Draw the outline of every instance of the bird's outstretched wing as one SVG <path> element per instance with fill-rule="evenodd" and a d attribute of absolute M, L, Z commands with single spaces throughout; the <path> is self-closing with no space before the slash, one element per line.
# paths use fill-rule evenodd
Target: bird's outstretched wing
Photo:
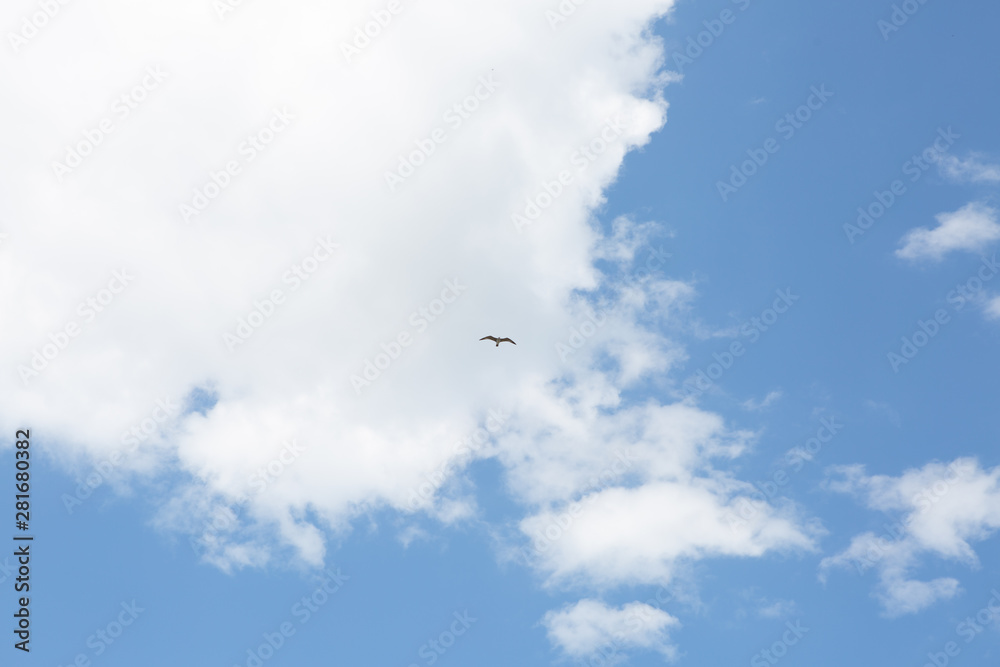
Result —
<path fill-rule="evenodd" d="M 487 336 L 482 338 L 479 340 L 490 340 L 495 342 L 499 342 L 496 337 L 491 336 Z"/>
<path fill-rule="evenodd" d="M 516 345 L 516 344 L 512 339 L 508 338 L 502 338 L 497 342 L 511 342 L 511 343 Z"/>

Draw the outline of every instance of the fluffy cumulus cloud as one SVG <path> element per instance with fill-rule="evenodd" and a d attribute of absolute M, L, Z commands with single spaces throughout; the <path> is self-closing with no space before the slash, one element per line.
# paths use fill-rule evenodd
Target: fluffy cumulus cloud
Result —
<path fill-rule="evenodd" d="M 511 492 L 526 508 L 520 540 L 542 533 L 580 500 L 586 504 L 548 549 L 529 560 L 551 580 L 603 584 L 670 581 L 678 562 L 710 556 L 758 556 L 773 550 L 813 549 L 813 536 L 792 507 L 762 507 L 750 521 L 734 527 L 731 507 L 753 489 L 716 468 L 742 453 L 749 438 L 693 404 L 626 403 L 623 392 L 641 381 L 659 383 L 667 396 L 683 349 L 658 333 L 682 319 L 695 293 L 691 283 L 671 279 L 657 226 L 621 218 L 607 235 L 592 215 L 630 150 L 645 145 L 666 120 L 661 44 L 646 28 L 671 9 L 672 0 L 588 3 L 555 24 L 536 1 L 471 4 L 441 0 L 399 4 L 387 20 L 380 3 L 287 2 L 228 5 L 191 0 L 157 4 L 112 1 L 69 5 L 0 64 L 11 103 L 0 112 L 17 133 L 0 159 L 0 308 L 14 325 L 0 328 L 0 429 L 10 433 L 16 423 L 45 423 L 48 454 L 75 475 L 110 460 L 116 476 L 133 484 L 156 478 L 159 527 L 191 536 L 206 560 L 224 569 L 267 565 L 282 550 L 314 566 L 324 562 L 329 536 L 347 534 L 355 517 L 375 509 L 428 513 L 445 522 L 460 521 L 478 511 L 469 485 L 448 485 L 474 457 L 494 456 L 506 467 Z M 477 340 L 487 334 L 513 337 L 518 346 L 493 347 Z"/>
<path fill-rule="evenodd" d="M 821 561 L 821 578 L 825 579 L 830 568 L 848 568 L 863 574 L 872 568 L 878 572 L 879 581 L 874 594 L 880 603 L 886 616 L 893 617 L 918 612 L 939 600 L 952 597 L 961 591 L 959 581 L 949 576 L 921 582 L 911 576 L 927 556 L 956 561 L 970 567 L 978 567 L 979 561 L 971 543 L 988 538 L 1000 528 L 1000 468 L 982 469 L 976 459 L 960 458 L 948 464 L 930 463 L 921 468 L 905 471 L 901 476 L 867 475 L 861 466 L 841 467 L 828 483 L 829 489 L 855 495 L 870 508 L 895 516 L 897 520 L 886 525 L 883 534 L 868 532 L 855 536 L 845 550 Z"/>
<path fill-rule="evenodd" d="M 936 216 L 939 225 L 932 229 L 922 227 L 911 230 L 901 239 L 901 246 L 896 252 L 897 256 L 904 259 L 940 261 L 945 255 L 953 251 L 963 251 L 974 252 L 979 251 L 1000 238 L 1000 225 L 997 221 L 997 210 L 981 203 L 973 202 L 952 213 L 942 213 Z"/>
<path fill-rule="evenodd" d="M 4 422 L 45 421 L 58 448 L 102 459 L 122 449 L 125 469 L 148 454 L 169 426 L 168 448 L 156 450 L 187 479 L 165 508 L 164 523 L 194 515 L 193 530 L 239 500 L 238 516 L 270 528 L 271 535 L 238 550 L 240 561 L 265 559 L 275 536 L 313 564 L 323 559 L 323 542 L 304 514 L 313 509 L 329 529 L 340 530 L 366 506 L 404 506 L 426 475 L 457 456 L 453 445 L 485 423 L 491 409 L 512 408 L 527 370 L 551 377 L 561 368 L 553 346 L 573 324 L 568 294 L 598 281 L 590 256 L 599 237 L 587 216 L 630 148 L 644 144 L 666 119 L 657 77 L 658 45 L 643 35 L 645 25 L 668 10 L 670 2 L 641 1 L 583 12 L 553 32 L 537 3 L 523 2 L 472 8 L 453 2 L 406 4 L 375 37 L 358 39 L 378 6 L 303 0 L 278 6 L 245 4 L 220 17 L 207 2 L 181 2 L 154 9 L 123 2 L 67 7 L 5 64 L 4 78 L 21 103 L 3 111 L 24 133 L 5 158 L 6 182 L 20 185 L 3 197 L 3 309 L 22 324 L 2 330 Z M 126 432 L 150 418 L 158 399 L 182 404 L 195 387 L 217 395 L 214 408 L 172 415 L 134 446 Z M 564 170 L 572 177 L 558 197 L 519 231 L 513 221 Z M 477 339 L 488 333 L 514 336 L 518 349 L 489 349 Z M 266 467 L 292 439 L 302 451 L 267 474 Z M 227 531 L 210 531 L 224 552 Z M 637 343 L 623 333 L 623 355 Z"/>
<path fill-rule="evenodd" d="M 580 659 L 599 656 L 600 664 L 616 664 L 624 659 L 622 652 L 628 649 L 641 649 L 658 651 L 669 661 L 676 657 L 676 647 L 670 643 L 669 630 L 679 625 L 679 620 L 659 609 L 644 603 L 635 602 L 624 605 L 620 608 L 611 607 L 598 600 L 585 599 L 559 610 L 548 612 L 542 621 L 551 641 L 570 657 Z"/>
<path fill-rule="evenodd" d="M 519 523 L 530 543 L 524 552 L 533 564 L 548 575 L 549 584 L 588 584 L 606 588 L 624 584 L 669 584 L 686 561 L 708 557 L 759 556 L 769 551 L 812 550 L 819 532 L 797 516 L 794 508 L 759 504 L 751 515 L 741 511 L 754 491 L 750 484 L 731 478 L 712 463 L 730 460 L 744 451 L 746 434 L 727 432 L 719 418 L 684 404 L 665 406 L 650 404 L 617 410 L 610 419 L 598 416 L 613 406 L 616 400 L 609 388 L 558 402 L 539 396 L 538 408 L 563 414 L 559 420 L 541 421 L 534 413 L 524 417 L 522 432 L 502 437 L 500 457 L 509 469 L 512 489 L 537 509 Z M 575 428 L 551 430 L 552 423 L 564 423 Z"/>

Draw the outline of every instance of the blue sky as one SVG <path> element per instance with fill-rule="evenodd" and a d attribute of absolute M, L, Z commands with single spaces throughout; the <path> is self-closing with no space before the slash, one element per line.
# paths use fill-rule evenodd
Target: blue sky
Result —
<path fill-rule="evenodd" d="M 1000 247 L 995 4 L 623 0 L 618 6 L 587 2 L 550 26 L 557 2 L 470 8 L 454 2 L 244 4 L 231 11 L 192 0 L 167 8 L 63 6 L 23 44 L 7 36 L 0 74 L 14 101 L 2 112 L 20 134 L 0 163 L 0 307 L 4 312 L 0 468 L 13 474 L 15 428 L 32 429 L 32 635 L 30 656 L 5 645 L 3 664 L 72 665 L 562 665 L 995 665 L 1000 654 L 1000 478 L 995 378 L 1000 362 L 1000 281 L 989 267 Z M 106 117 L 114 126 L 68 176 L 52 166 Z M 39 369 L 31 356 L 71 322 L 83 330 Z M 8 32 L 18 33 L 40 5 L 20 1 L 3 11 Z M 570 175 L 536 218 L 525 207 L 565 170 Z M 376 18 L 385 24 L 348 59 L 342 46 Z M 220 192 L 191 222 L 183 213 L 214 178 Z M 3 607 L 14 609 L 12 558 L 0 558 Z M 844 228 L 879 201 L 886 210 L 861 234 Z M 104 309 L 91 319 L 76 304 L 106 288 Z M 79 483 L 126 448 L 88 496 Z M 572 159 L 585 144 L 601 146 L 583 170 Z M 123 117 L 112 104 L 125 90 L 136 109 Z M 902 5 L 917 10 L 894 30 L 885 28 Z M 482 335 L 511 336 L 517 347 L 479 343 Z M 138 276 L 119 290 L 111 277 L 123 267 Z M 250 159 L 242 141 L 255 135 L 265 146 Z M 146 78 L 147 67 L 163 67 L 165 80 Z M 700 371 L 714 380 L 692 392 Z M 446 111 L 466 103 L 461 123 Z M 275 108 L 293 120 L 275 126 Z M 390 190 L 385 173 L 404 175 Z"/>

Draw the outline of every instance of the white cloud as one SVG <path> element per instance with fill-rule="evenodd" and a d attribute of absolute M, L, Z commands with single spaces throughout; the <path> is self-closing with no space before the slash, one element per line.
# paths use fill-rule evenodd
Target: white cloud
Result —
<path fill-rule="evenodd" d="M 790 616 L 796 612 L 797 607 L 794 601 L 788 600 L 779 600 L 769 603 L 765 598 L 759 602 L 763 605 L 758 610 L 758 616 L 765 618 L 781 618 Z"/>
<path fill-rule="evenodd" d="M 940 261 L 946 253 L 957 250 L 973 252 L 980 251 L 989 244 L 1000 238 L 1000 226 L 997 222 L 997 210 L 980 203 L 973 202 L 952 213 L 941 213 L 936 216 L 939 226 L 933 229 L 921 227 L 911 230 L 901 240 L 902 247 L 895 252 L 898 257 L 910 260 L 928 259 L 934 261 Z"/>
<path fill-rule="evenodd" d="M 537 392 L 517 434 L 507 434 L 500 438 L 500 459 L 508 468 L 511 491 L 538 510 L 520 522 L 520 530 L 532 541 L 528 559 L 548 576 L 549 585 L 587 584 L 605 588 L 625 584 L 668 584 L 684 562 L 709 557 L 748 557 L 775 551 L 814 549 L 815 528 L 805 526 L 792 507 L 775 507 L 761 503 L 746 524 L 735 520 L 754 489 L 750 484 L 733 479 L 713 465 L 713 460 L 728 461 L 744 453 L 750 433 L 727 431 L 720 418 L 688 405 L 649 405 L 607 411 L 619 401 L 610 385 L 595 384 L 589 394 L 556 396 Z"/>
<path fill-rule="evenodd" d="M 734 510 L 735 500 L 727 500 L 726 487 L 736 484 L 709 480 L 690 480 L 686 483 L 648 483 L 636 488 L 613 488 L 601 491 L 589 498 L 582 514 L 574 519 L 551 540 L 543 539 L 549 527 L 566 525 L 566 511 L 545 510 L 522 521 L 521 529 L 544 547 L 538 558 L 538 567 L 549 573 L 554 583 L 584 583 L 601 587 L 611 587 L 624 584 L 665 584 L 672 580 L 679 565 L 686 561 L 712 557 L 739 557 L 760 556 L 769 551 L 794 549 L 809 550 L 814 548 L 812 536 L 804 533 L 795 516 L 769 509 L 745 532 L 735 531 L 728 519 Z"/>
<path fill-rule="evenodd" d="M 0 431 L 25 423 L 45 423 L 50 456 L 75 474 L 129 446 L 131 428 L 144 436 L 118 467 L 157 479 L 158 527 L 193 537 L 206 561 L 224 569 L 267 566 L 281 556 L 321 565 L 330 539 L 348 534 L 354 520 L 379 509 L 426 513 L 446 523 L 477 516 L 475 490 L 457 480 L 474 457 L 496 457 L 506 468 L 511 493 L 526 509 L 518 528 L 530 536 L 575 500 L 589 498 L 587 510 L 548 552 L 531 561 L 553 586 L 567 581 L 591 587 L 670 580 L 683 563 L 711 556 L 758 557 L 772 551 L 813 549 L 815 534 L 790 507 L 763 507 L 741 531 L 729 524 L 734 505 L 754 490 L 714 466 L 741 455 L 749 438 L 693 404 L 627 403 L 621 395 L 643 379 L 669 386 L 684 349 L 658 332 L 684 318 L 695 288 L 647 262 L 652 226 L 620 219 L 607 239 L 591 218 L 629 151 L 646 144 L 666 120 L 661 42 L 646 29 L 673 6 L 672 0 L 635 0 L 589 5 L 552 30 L 537 2 L 469 3 L 429 0 L 406 7 L 348 64 L 340 49 L 370 17 L 367 5 L 299 0 L 285 4 L 245 3 L 221 21 L 202 0 L 156 5 L 113 0 L 74 6 L 37 36 L 2 76 L 12 103 L 0 110 L 8 127 L 17 127 L 0 182 L 16 185 L 0 201 L 5 237 L 0 253 L 0 309 L 16 326 L 0 328 L 0 360 L 7 369 L 37 365 L 38 375 L 0 377 Z M 216 392 L 213 408 L 150 422 L 157 398 L 180 401 L 198 387 Z M 547 192 L 563 170 L 572 177 L 520 234 L 510 218 Z M 115 101 L 145 78 L 149 66 L 166 77 L 123 117 Z M 89 153 L 60 182 L 52 168 L 71 149 Z M 231 352 L 223 336 L 249 326 L 253 334 Z M 303 448 L 293 463 L 281 462 L 281 444 L 292 439 Z M 518 346 L 493 347 L 477 340 L 485 334 L 511 336 Z M 510 415 L 502 429 L 486 432 L 491 408 Z M 613 473 L 619 450 L 633 464 L 619 476 Z M 610 260 L 622 275 L 602 275 L 598 259 Z M 104 117 L 114 129 L 88 145 Z M 180 204 L 204 208 L 186 224 Z M 424 534 L 404 527 L 399 538 L 406 544 Z M 351 378 L 367 372 L 370 383 L 357 392 Z M 636 634 L 633 645 L 663 647 Z M 291 120 L 272 123 L 277 108 Z M 411 173 L 400 162 L 422 162 Z"/>
<path fill-rule="evenodd" d="M 956 561 L 970 567 L 978 567 L 979 560 L 970 543 L 987 539 L 1000 527 L 1000 467 L 989 470 L 981 469 L 975 459 L 960 458 L 950 464 L 930 463 L 920 469 L 908 470 L 899 477 L 881 475 L 867 476 L 861 466 L 835 468 L 840 477 L 828 481 L 829 489 L 858 496 L 872 509 L 902 516 L 881 535 L 868 532 L 855 536 L 846 550 L 821 562 L 821 579 L 825 579 L 828 570 L 835 567 L 852 568 L 862 573 L 874 567 L 880 575 L 875 594 L 886 616 L 893 617 L 917 612 L 940 600 L 955 596 L 961 589 L 955 578 L 940 578 L 925 582 L 912 579 L 911 574 L 920 564 L 925 555 Z"/>
<path fill-rule="evenodd" d="M 740 603 L 733 612 L 736 619 L 746 619 L 751 611 L 761 618 L 777 619 L 798 614 L 798 608 L 794 600 L 774 599 L 760 595 L 760 588 L 753 586 L 739 592 Z"/>
<path fill-rule="evenodd" d="M 759 411 L 765 409 L 783 396 L 783 392 L 779 390 L 775 390 L 768 393 L 764 398 L 759 401 L 752 398 L 747 400 L 742 403 L 743 408 L 750 411 Z"/>
<path fill-rule="evenodd" d="M 611 235 L 605 238 L 599 239 L 593 255 L 595 259 L 602 259 L 616 263 L 623 270 L 627 269 L 637 258 L 645 250 L 656 255 L 654 259 L 659 260 L 659 265 L 663 265 L 672 255 L 664 250 L 662 246 L 654 248 L 649 244 L 652 236 L 661 230 L 661 225 L 652 222 L 638 223 L 623 215 L 616 218 L 611 224 Z"/>
<path fill-rule="evenodd" d="M 3 74 L 5 87 L 20 103 L 3 107 L 4 120 L 20 129 L 2 175 L 17 187 L 0 200 L 7 238 L 0 250 L 0 309 L 20 325 L 0 330 L 0 355 L 6 368 L 24 367 L 72 322 L 81 329 L 27 385 L 13 371 L 0 380 L 1 423 L 46 423 L 56 461 L 72 451 L 99 460 L 124 447 L 121 434 L 146 419 L 157 398 L 179 400 L 196 387 L 212 385 L 220 398 L 207 414 L 188 413 L 178 420 L 157 460 L 174 487 L 160 524 L 195 531 L 248 490 L 250 478 L 289 437 L 306 447 L 300 459 L 242 507 L 234 531 L 211 531 L 221 555 L 230 539 L 242 546 L 234 563 L 263 562 L 282 543 L 313 564 L 325 558 L 324 533 L 347 531 L 352 519 L 377 506 L 407 511 L 411 490 L 458 455 L 453 444 L 482 425 L 490 408 L 516 409 L 524 377 L 556 378 L 565 367 L 553 349 L 580 320 L 570 294 L 599 284 L 593 260 L 600 239 L 588 216 L 616 175 L 627 150 L 645 144 L 666 119 L 657 70 L 662 48 L 646 26 L 672 6 L 667 0 L 637 0 L 580 11 L 553 32 L 538 4 L 527 0 L 479 6 L 440 1 L 408 6 L 348 65 L 339 49 L 369 17 L 366 5 L 305 0 L 277 5 L 246 3 L 221 21 L 205 3 L 191 0 L 157 7 L 114 1 L 71 8 L 73 19 L 49 24 Z M 666 366 L 679 350 L 625 318 L 604 327 L 629 378 Z M 518 235 L 510 216 L 563 169 L 574 180 L 535 224 Z M 383 177 L 437 128 L 447 135 L 424 164 L 391 193 Z M 52 168 L 106 116 L 115 127 L 60 184 Z M 285 299 L 247 341 L 230 353 L 222 337 L 230 333 L 278 288 Z M 241 169 L 188 226 L 177 210 L 223 170 L 232 159 Z M 402 333 L 413 339 L 359 396 L 350 383 Z M 266 129 L 276 107 L 295 116 L 251 161 L 239 149 L 250 134 Z M 147 67 L 157 67 L 168 76 L 122 119 L 115 100 L 142 81 Z M 78 303 L 98 296 L 122 267 L 135 278 L 90 320 L 78 314 Z M 309 264 L 319 237 L 340 244 L 337 251 L 294 289 L 293 265 Z M 466 288 L 440 315 L 421 316 L 454 280 Z M 668 302 L 689 290 L 684 283 L 664 281 L 665 293 L 642 289 L 643 297 Z M 439 501 L 434 510 L 444 519 L 468 516 L 469 503 Z M 494 349 L 477 340 L 487 333 L 513 336 L 519 347 Z M 499 86 L 484 100 L 469 99 L 491 75 Z M 582 144 L 592 144 L 593 157 L 580 169 L 572 160 Z M 621 132 L 605 144 L 597 141 L 610 118 Z M 126 470 L 147 455 L 154 437 L 121 465 Z M 480 106 L 456 127 L 454 105 Z"/>
<path fill-rule="evenodd" d="M 615 609 L 598 600 L 585 599 L 559 610 L 548 612 L 543 619 L 550 641 L 571 657 L 584 660 L 590 656 L 599 655 L 603 660 L 602 664 L 616 664 L 624 659 L 621 651 L 635 649 L 653 650 L 661 653 L 667 661 L 676 658 L 676 647 L 670 643 L 669 630 L 679 625 L 678 619 L 659 609 L 643 603 L 633 602 Z"/>
<path fill-rule="evenodd" d="M 971 153 L 965 160 L 946 153 L 938 153 L 936 159 L 939 169 L 943 175 L 955 181 L 976 183 L 980 182 L 995 183 L 1000 182 L 1000 165 L 987 162 L 981 154 Z"/>
<path fill-rule="evenodd" d="M 986 303 L 985 312 L 988 319 L 1000 319 L 1000 296 L 994 296 Z"/>

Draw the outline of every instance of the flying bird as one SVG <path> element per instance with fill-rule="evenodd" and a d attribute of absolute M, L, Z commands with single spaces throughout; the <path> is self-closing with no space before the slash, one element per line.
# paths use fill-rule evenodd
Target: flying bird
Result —
<path fill-rule="evenodd" d="M 498 338 L 491 336 L 487 336 L 480 339 L 481 340 L 490 340 L 496 342 L 496 347 L 499 347 L 500 342 L 509 342 L 515 345 L 517 344 L 510 338 Z"/>

